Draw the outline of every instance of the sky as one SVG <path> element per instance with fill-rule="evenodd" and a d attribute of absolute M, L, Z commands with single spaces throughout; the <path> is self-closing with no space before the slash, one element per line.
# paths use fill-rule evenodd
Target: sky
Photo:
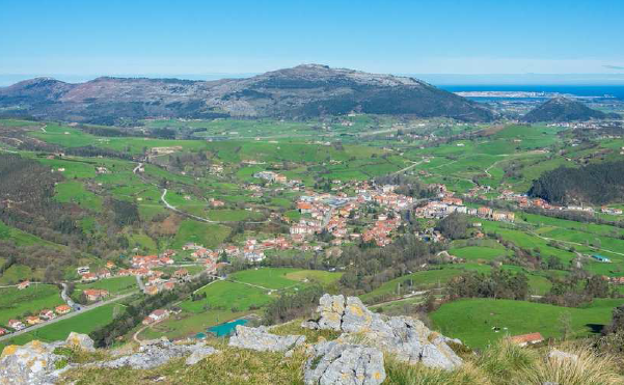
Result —
<path fill-rule="evenodd" d="M 205 77 L 242 76 L 307 63 L 317 63 L 381 73 L 408 74 L 501 75 L 506 74 L 557 74 L 574 78 L 580 74 L 598 74 L 600 78 L 624 82 L 624 0 L 501 0 L 373 1 L 361 0 L 271 1 L 111 0 L 65 1 L 0 0 L 0 75 L 5 79 L 28 76 L 52 76 L 76 79 L 105 75 L 120 76 L 154 76 Z"/>

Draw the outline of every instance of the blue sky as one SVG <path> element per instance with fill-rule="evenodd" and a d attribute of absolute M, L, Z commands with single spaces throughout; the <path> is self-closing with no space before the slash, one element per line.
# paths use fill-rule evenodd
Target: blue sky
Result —
<path fill-rule="evenodd" d="M 116 75 L 249 74 L 311 62 L 376 72 L 406 74 L 604 74 L 624 75 L 624 0 L 462 1 L 340 1 L 191 1 L 187 0 L 165 1 L 123 1 L 109 0 L 56 1 L 0 0 L 0 75 L 14 74 L 83 76 Z"/>

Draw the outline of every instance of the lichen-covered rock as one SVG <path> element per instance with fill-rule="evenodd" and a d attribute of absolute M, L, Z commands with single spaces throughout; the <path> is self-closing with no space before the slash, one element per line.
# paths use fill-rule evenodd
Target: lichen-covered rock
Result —
<path fill-rule="evenodd" d="M 202 343 L 198 343 L 191 345 L 185 345 L 175 344 L 165 340 L 157 340 L 149 344 L 141 346 L 139 352 L 131 355 L 119 357 L 113 360 L 95 363 L 93 366 L 108 368 L 116 368 L 129 367 L 135 369 L 151 369 L 162 365 L 168 362 L 172 359 L 182 357 L 186 355 L 192 355 L 196 352 L 206 352 L 206 346 Z M 210 354 L 216 353 L 214 351 Z"/>
<path fill-rule="evenodd" d="M 86 351 L 91 352 L 95 351 L 94 345 L 94 341 L 87 335 L 74 332 L 71 332 L 64 343 L 67 347 Z"/>
<path fill-rule="evenodd" d="M 240 325 L 237 325 L 235 335 L 230 338 L 229 345 L 230 346 L 259 351 L 285 352 L 302 343 L 305 342 L 305 336 L 293 335 L 282 336 L 269 333 L 266 327 L 251 328 Z"/>
<path fill-rule="evenodd" d="M 341 295 L 333 296 L 326 294 L 319 299 L 319 306 L 317 309 L 321 316 L 320 320 L 318 322 L 318 328 L 339 331 L 341 330 L 342 318 L 345 311 L 345 298 Z"/>
<path fill-rule="evenodd" d="M 188 365 L 194 365 L 205 358 L 209 356 L 218 352 L 217 350 L 212 347 L 208 346 L 202 346 L 193 351 L 193 353 L 188 357 L 187 358 L 185 362 Z"/>
<path fill-rule="evenodd" d="M 452 340 L 428 329 L 421 321 L 408 317 L 393 317 L 385 319 L 380 315 L 372 312 L 356 297 L 348 297 L 345 301 L 343 296 L 331 296 L 327 294 L 321 298 L 321 306 L 319 306 L 320 317 L 319 321 L 310 321 L 302 323 L 302 327 L 323 329 L 328 328 L 345 332 L 342 338 L 345 342 L 366 344 L 390 353 L 394 355 L 400 360 L 412 363 L 421 363 L 429 367 L 451 370 L 461 365 L 462 361 L 449 346 L 449 342 L 461 344 L 460 340 Z M 341 315 L 339 309 L 344 309 Z M 344 306 L 339 305 L 344 302 Z M 334 328 L 339 325 L 338 329 Z"/>
<path fill-rule="evenodd" d="M 382 320 L 380 315 L 372 312 L 363 304 L 359 298 L 355 297 L 348 297 L 346 300 L 346 304 L 344 313 L 342 317 L 341 330 L 345 332 L 352 332 L 359 333 L 373 331 L 383 333 L 391 333 L 392 331 L 384 321 Z"/>
<path fill-rule="evenodd" d="M 52 372 L 55 368 L 55 364 L 61 357 L 54 354 L 54 346 L 36 340 L 28 343 L 22 346 L 12 345 L 5 347 L 0 356 L 0 385 L 37 385 L 45 383 L 44 379 L 48 373 Z"/>
<path fill-rule="evenodd" d="M 350 344 L 346 344 L 335 341 L 317 343 L 313 348 L 313 353 L 306 363 L 304 371 L 304 382 L 309 385 L 317 384 L 322 385 L 377 385 L 382 383 L 386 377 L 383 360 L 383 355 L 380 351 L 373 348 Z"/>

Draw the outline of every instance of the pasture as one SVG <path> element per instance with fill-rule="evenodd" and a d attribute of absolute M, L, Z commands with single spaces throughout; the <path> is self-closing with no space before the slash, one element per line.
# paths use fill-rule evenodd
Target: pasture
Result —
<path fill-rule="evenodd" d="M 458 338 L 472 348 L 483 348 L 495 341 L 508 335 L 515 335 L 539 332 L 546 338 L 552 337 L 557 338 L 562 336 L 562 317 L 569 315 L 573 337 L 587 336 L 599 332 L 600 328 L 610 322 L 613 307 L 623 304 L 624 300 L 620 299 L 606 299 L 596 300 L 588 306 L 580 308 L 570 308 L 523 301 L 484 299 L 463 299 L 442 305 L 439 309 L 430 315 L 435 328 L 445 335 L 454 338 Z M 501 328 L 498 333 L 492 328 Z"/>

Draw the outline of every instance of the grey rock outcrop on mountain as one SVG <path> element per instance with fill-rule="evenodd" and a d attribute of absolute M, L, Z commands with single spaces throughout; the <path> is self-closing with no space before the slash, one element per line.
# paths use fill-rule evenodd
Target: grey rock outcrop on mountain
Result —
<path fill-rule="evenodd" d="M 9 345 L 4 349 L 0 358 L 0 385 L 37 385 L 47 383 L 46 376 L 55 370 L 55 363 L 62 358 L 53 353 L 56 346 L 38 341 L 32 341 L 22 346 Z"/>
<path fill-rule="evenodd" d="M 292 349 L 296 346 L 305 342 L 305 336 L 293 335 L 282 336 L 269 333 L 266 327 L 251 328 L 239 325 L 236 328 L 236 333 L 230 339 L 229 346 L 260 351 L 285 352 Z"/>
<path fill-rule="evenodd" d="M 374 114 L 411 115 L 422 117 L 448 117 L 463 121 L 489 121 L 495 117 L 494 113 L 484 106 L 416 79 L 408 77 L 373 74 L 346 69 L 338 69 L 316 64 L 310 64 L 270 72 L 244 79 L 226 79 L 215 81 L 194 81 L 174 79 L 119 78 L 103 77 L 85 83 L 71 84 L 45 78 L 28 80 L 0 89 L 0 107 L 20 107 L 20 113 L 38 117 L 106 124 L 113 124 L 118 119 L 142 119 L 148 117 L 174 117 L 197 118 L 232 117 L 276 117 L 293 119 L 344 114 L 354 110 Z"/>
<path fill-rule="evenodd" d="M 428 329 L 421 321 L 408 317 L 392 317 L 385 319 L 380 315 L 373 313 L 356 297 L 331 296 L 326 293 L 320 300 L 320 305 L 317 310 L 320 314 L 319 321 L 306 321 L 301 326 L 316 329 L 326 329 L 345 332 L 340 338 L 344 341 L 350 343 L 361 343 L 395 355 L 399 360 L 411 363 L 421 363 L 427 366 L 451 370 L 462 365 L 462 360 L 451 348 L 447 343 L 461 343 L 456 340 L 452 340 Z"/>
<path fill-rule="evenodd" d="M 95 351 L 94 342 L 88 335 L 74 332 L 71 332 L 65 341 L 65 345 L 70 348 L 78 349 L 86 351 L 91 352 Z"/>
<path fill-rule="evenodd" d="M 377 385 L 382 383 L 386 377 L 382 352 L 376 349 L 359 345 L 342 343 L 337 341 L 319 343 L 313 346 L 311 356 L 307 361 L 304 370 L 304 382 L 308 385 Z"/>
<path fill-rule="evenodd" d="M 117 368 L 128 367 L 134 369 L 152 369 L 167 363 L 172 359 L 190 355 L 187 359 L 187 364 L 196 363 L 207 356 L 218 352 L 219 351 L 206 346 L 202 342 L 190 345 L 175 344 L 165 339 L 150 344 L 141 346 L 139 352 L 125 356 L 120 357 L 110 361 L 105 361 L 92 364 L 94 366 L 108 368 Z"/>
<path fill-rule="evenodd" d="M 547 101 L 530 111 L 520 119 L 526 123 L 545 122 L 560 122 L 585 121 L 595 119 L 620 118 L 618 114 L 609 114 L 596 110 L 590 108 L 579 101 L 563 97 L 557 97 Z"/>

